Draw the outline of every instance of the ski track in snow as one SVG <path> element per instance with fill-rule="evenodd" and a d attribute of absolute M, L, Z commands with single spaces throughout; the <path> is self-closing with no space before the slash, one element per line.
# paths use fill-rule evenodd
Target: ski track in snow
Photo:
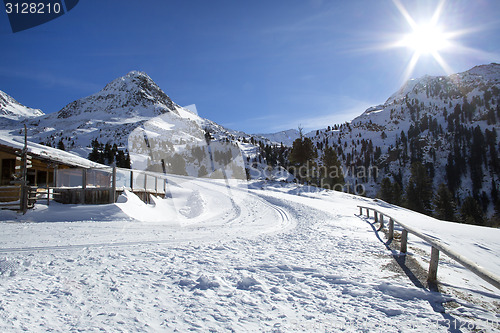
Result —
<path fill-rule="evenodd" d="M 449 322 L 455 318 L 445 312 L 440 303 L 446 300 L 446 296 L 416 287 L 407 278 L 389 269 L 392 256 L 376 237 L 370 225 L 354 215 L 357 209 L 350 198 L 336 203 L 307 197 L 267 191 L 240 189 L 211 181 L 201 180 L 184 185 L 199 192 L 208 207 L 190 222 L 178 225 L 129 221 L 36 223 L 2 223 L 0 259 L 0 328 L 1 332 L 36 331 L 148 331 L 253 332 L 257 331 L 280 332 L 303 331 L 458 332 L 467 330 L 448 330 Z"/>

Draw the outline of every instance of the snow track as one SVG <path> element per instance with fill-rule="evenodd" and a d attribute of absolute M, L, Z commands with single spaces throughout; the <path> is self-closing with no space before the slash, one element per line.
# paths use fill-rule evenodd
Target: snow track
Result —
<path fill-rule="evenodd" d="M 175 199 L 166 199 L 174 205 L 167 209 L 160 200 L 153 209 L 165 208 L 169 211 L 193 211 L 189 218 L 182 214 L 169 217 L 168 223 L 124 220 L 56 222 L 48 223 L 1 223 L 0 249 L 0 332 L 33 331 L 136 331 L 159 332 L 185 331 L 242 332 L 258 331 L 287 332 L 320 331 L 448 332 L 449 321 L 455 318 L 445 313 L 441 303 L 446 300 L 446 296 L 415 287 L 408 278 L 391 269 L 392 255 L 376 238 L 370 225 L 354 216 L 356 204 L 363 200 L 340 194 L 324 197 L 314 194 L 289 195 L 294 189 L 255 190 L 211 180 L 190 180 L 179 177 L 170 182 Z"/>
<path fill-rule="evenodd" d="M 231 239 L 243 236 L 248 238 L 267 233 L 277 233 L 294 227 L 294 220 L 285 209 L 268 201 L 271 197 L 262 197 L 244 188 L 229 187 L 223 182 L 218 182 L 177 177 L 171 177 L 170 186 L 180 188 L 184 191 L 199 192 L 206 202 L 202 212 L 194 218 L 186 218 L 179 213 L 173 217 L 161 216 L 166 223 L 146 221 L 140 222 L 111 220 L 97 223 L 90 221 L 56 222 L 37 224 L 26 224 L 8 223 L 3 225 L 4 237 L 0 246 L 0 253 L 40 251 L 47 251 L 96 247 L 113 247 L 136 246 L 150 244 L 180 244 L 195 241 L 199 242 Z M 174 197 L 180 192 L 174 192 L 173 209 L 181 210 L 185 206 L 188 195 Z M 85 212 L 81 212 L 80 218 L 85 217 Z M 91 210 L 97 207 L 86 206 Z M 36 218 L 36 211 L 31 214 Z M 162 208 L 158 202 L 158 209 Z M 63 210 L 65 205 L 60 205 Z"/>

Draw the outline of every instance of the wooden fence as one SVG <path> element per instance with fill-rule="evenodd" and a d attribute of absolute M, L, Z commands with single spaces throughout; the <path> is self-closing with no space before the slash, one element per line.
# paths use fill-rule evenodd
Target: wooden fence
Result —
<path fill-rule="evenodd" d="M 361 217 L 364 209 L 368 218 L 370 217 L 370 211 L 373 211 L 374 221 L 381 223 L 378 230 L 382 230 L 384 226 L 384 217 L 387 217 L 388 221 L 388 239 L 391 240 L 394 238 L 394 223 L 400 225 L 403 229 L 401 233 L 401 241 L 400 250 L 403 254 L 407 252 L 408 236 L 408 232 L 427 242 L 431 247 L 430 263 L 427 278 L 429 282 L 433 282 L 437 280 L 437 274 L 440 251 L 444 253 L 449 257 L 459 263 L 478 276 L 487 282 L 500 289 L 500 277 L 488 271 L 467 258 L 456 252 L 436 239 L 424 234 L 405 224 L 385 214 L 374 208 L 363 206 L 358 206 L 360 215 Z"/>
<path fill-rule="evenodd" d="M 56 187 L 53 188 L 55 201 L 67 204 L 104 204 L 116 202 L 117 197 L 126 190 L 133 192 L 146 203 L 150 203 L 150 195 L 165 197 L 167 183 L 167 179 L 165 175 L 156 173 L 138 170 L 125 169 L 113 167 L 105 169 L 70 169 L 58 170 L 56 177 Z"/>
<path fill-rule="evenodd" d="M 97 169 L 89 168 L 74 168 L 70 169 L 56 169 L 53 186 L 38 187 L 25 185 L 27 200 L 27 208 L 32 208 L 37 200 L 42 200 L 48 204 L 53 200 L 60 203 L 69 204 L 106 204 L 116 202 L 117 197 L 126 190 L 131 191 L 146 203 L 150 203 L 150 195 L 164 198 L 166 196 L 167 180 L 165 175 L 146 171 L 116 168 Z M 22 191 L 23 185 L 0 186 L 0 209 L 10 209 L 23 211 L 22 198 Z"/>
<path fill-rule="evenodd" d="M 21 196 L 23 189 L 22 185 L 10 185 L 8 186 L 0 186 L 0 209 L 8 209 L 21 211 L 23 210 Z M 27 197 L 27 203 L 26 207 L 30 209 L 33 207 L 37 199 L 37 195 L 38 195 L 36 187 L 25 186 Z"/>

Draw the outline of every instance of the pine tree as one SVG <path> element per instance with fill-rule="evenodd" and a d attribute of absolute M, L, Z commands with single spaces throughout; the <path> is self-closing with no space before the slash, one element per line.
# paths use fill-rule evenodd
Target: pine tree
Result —
<path fill-rule="evenodd" d="M 498 200 L 499 199 L 498 192 L 497 184 L 496 184 L 494 179 L 492 179 L 491 184 L 491 198 L 494 205 Z"/>
<path fill-rule="evenodd" d="M 116 166 L 118 167 L 122 167 L 123 164 L 125 159 L 125 155 L 123 151 L 117 149 L 115 158 Z"/>
<path fill-rule="evenodd" d="M 494 204 L 494 213 L 492 217 L 490 219 L 488 223 L 488 226 L 496 228 L 499 228 L 500 226 L 500 200 L 497 200 Z"/>
<path fill-rule="evenodd" d="M 315 165 L 314 160 L 317 156 L 317 152 L 311 139 L 302 136 L 293 142 L 292 148 L 288 157 L 294 172 L 299 181 L 310 181 L 312 178 L 312 171 Z"/>
<path fill-rule="evenodd" d="M 382 200 L 386 202 L 391 203 L 393 202 L 393 185 L 388 177 L 384 177 L 386 178 L 383 178 L 380 185 L 380 189 L 378 195 L 378 197 Z"/>
<path fill-rule="evenodd" d="M 124 163 L 122 167 L 130 169 L 131 168 L 131 164 L 130 155 L 128 151 L 129 150 L 125 150 L 125 158 Z"/>
<path fill-rule="evenodd" d="M 171 164 L 170 166 L 170 170 L 173 174 L 182 175 L 187 175 L 186 168 L 186 164 L 184 159 L 181 155 L 176 153 L 172 158 Z"/>
<path fill-rule="evenodd" d="M 473 129 L 473 133 L 469 164 L 472 183 L 472 191 L 473 195 L 477 197 L 482 186 L 483 170 L 483 162 L 486 158 L 484 157 L 485 149 L 485 140 L 482 132 L 479 126 Z"/>
<path fill-rule="evenodd" d="M 403 200 L 403 190 L 399 183 L 400 182 L 395 181 L 392 186 L 392 204 L 400 206 L 402 204 Z"/>
<path fill-rule="evenodd" d="M 93 141 L 92 139 L 91 145 L 92 151 L 89 153 L 88 158 L 90 160 L 96 162 L 98 162 L 100 153 L 99 150 L 99 144 L 96 138 Z"/>
<path fill-rule="evenodd" d="M 434 200 L 434 216 L 440 220 L 451 221 L 455 221 L 456 219 L 455 215 L 456 209 L 456 205 L 453 197 L 451 193 L 445 184 L 440 184 Z"/>
<path fill-rule="evenodd" d="M 337 190 L 344 185 L 344 178 L 343 176 L 340 162 L 338 160 L 337 154 L 332 147 L 329 146 L 324 149 L 324 153 L 322 159 L 322 165 L 320 177 L 321 177 L 321 186 L 328 189 L 335 189 Z"/>
<path fill-rule="evenodd" d="M 65 151 L 63 150 L 65 150 L 65 146 L 63 141 L 62 138 L 61 138 L 58 143 L 57 145 L 57 149 Z"/>
<path fill-rule="evenodd" d="M 209 145 L 213 138 L 210 132 L 210 129 L 207 127 L 206 126 L 204 136 L 207 144 Z"/>
<path fill-rule="evenodd" d="M 106 143 L 104 149 L 104 158 L 105 162 L 107 165 L 111 165 L 115 160 L 115 158 L 114 153 L 110 144 L 108 143 Z"/>
<path fill-rule="evenodd" d="M 485 221 L 483 213 L 477 201 L 471 196 L 468 196 L 464 201 L 460 210 L 460 222 L 468 224 L 481 225 L 485 225 Z"/>
<path fill-rule="evenodd" d="M 432 185 L 428 175 L 425 167 L 419 162 L 414 162 L 411 167 L 411 174 L 409 182 L 407 187 L 406 194 L 406 205 L 409 209 L 425 214 L 430 214 L 431 204 L 432 189 Z"/>
<path fill-rule="evenodd" d="M 203 177 L 207 176 L 208 173 L 205 166 L 203 165 L 201 165 L 198 170 L 198 177 Z"/>

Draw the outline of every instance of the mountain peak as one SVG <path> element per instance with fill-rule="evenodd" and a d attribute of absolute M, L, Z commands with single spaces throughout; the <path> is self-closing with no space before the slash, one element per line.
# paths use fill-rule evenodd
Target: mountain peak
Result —
<path fill-rule="evenodd" d="M 500 64 L 496 63 L 492 63 L 488 64 L 480 65 L 473 67 L 473 68 L 462 73 L 456 74 L 458 75 L 465 76 L 469 75 L 470 76 L 474 76 L 482 78 L 488 80 L 498 80 L 498 78 L 500 74 Z"/>
<path fill-rule="evenodd" d="M 0 117 L 1 117 L 13 120 L 21 120 L 27 118 L 31 118 L 40 116 L 45 114 L 41 110 L 32 108 L 25 106 L 4 92 L 0 90 Z"/>
<path fill-rule="evenodd" d="M 136 70 L 133 70 L 131 71 L 125 76 L 130 77 L 137 77 L 144 76 L 149 78 L 149 77 L 145 72 Z"/>
<path fill-rule="evenodd" d="M 161 89 L 146 73 L 134 70 L 125 75 L 114 80 L 107 84 L 102 90 L 97 93 L 82 99 L 72 102 L 58 112 L 58 118 L 67 118 L 71 116 L 79 115 L 97 112 L 104 112 L 118 118 L 147 117 L 157 116 L 166 112 L 175 111 L 178 106 Z"/>
<path fill-rule="evenodd" d="M 474 87 L 480 82 L 499 82 L 500 72 L 500 64 L 496 63 L 489 64 L 479 65 L 460 73 L 452 74 L 448 76 L 437 76 L 425 75 L 419 78 L 414 78 L 407 80 L 399 90 L 395 93 L 385 102 L 385 106 L 399 102 L 411 94 L 416 95 L 420 93 L 425 92 L 427 88 L 433 85 L 445 83 L 449 86 L 447 89 L 453 89 L 462 91 L 466 91 L 465 87 Z"/>
<path fill-rule="evenodd" d="M 107 84 L 101 91 L 127 91 L 134 92 L 138 90 L 159 91 L 163 93 L 158 85 L 144 72 L 133 70 L 125 75 L 114 80 Z"/>

